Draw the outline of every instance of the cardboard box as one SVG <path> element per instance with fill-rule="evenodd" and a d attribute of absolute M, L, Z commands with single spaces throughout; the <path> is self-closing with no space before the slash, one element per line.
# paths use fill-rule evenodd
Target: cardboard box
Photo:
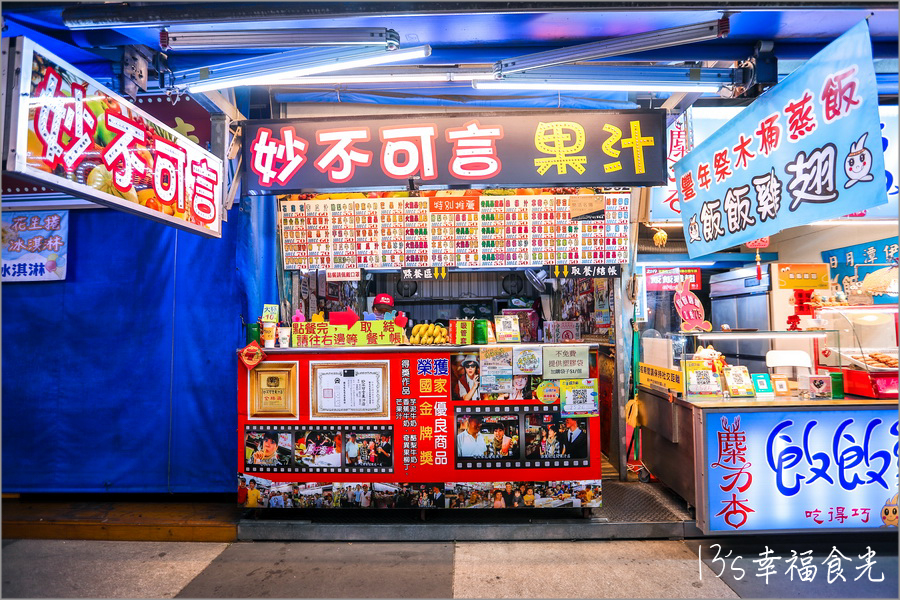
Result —
<path fill-rule="evenodd" d="M 545 321 L 543 330 L 545 343 L 557 343 L 569 341 L 582 340 L 581 322 L 555 321 Z"/>
<path fill-rule="evenodd" d="M 533 309 L 527 309 L 505 308 L 501 310 L 503 315 L 517 316 L 519 319 L 519 327 L 521 342 L 526 343 L 538 342 L 538 313 Z"/>

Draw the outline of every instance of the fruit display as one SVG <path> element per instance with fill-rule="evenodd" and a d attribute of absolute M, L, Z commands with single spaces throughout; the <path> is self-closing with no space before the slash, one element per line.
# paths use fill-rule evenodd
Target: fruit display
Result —
<path fill-rule="evenodd" d="M 412 329 L 410 338 L 410 343 L 414 345 L 434 345 L 447 344 L 449 339 L 447 328 L 436 324 L 416 324 Z"/>

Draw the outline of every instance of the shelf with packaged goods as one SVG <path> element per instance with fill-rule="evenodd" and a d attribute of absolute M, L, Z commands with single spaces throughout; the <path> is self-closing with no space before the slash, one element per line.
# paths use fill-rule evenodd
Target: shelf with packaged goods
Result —
<path fill-rule="evenodd" d="M 599 343 L 575 342 L 545 343 L 540 342 L 536 343 L 507 343 L 480 345 L 395 345 L 349 346 L 329 346 L 277 348 L 261 348 L 266 355 L 277 354 L 295 354 L 300 353 L 304 354 L 330 352 L 354 354 L 358 353 L 403 352 L 474 352 L 483 348 L 498 347 L 530 347 L 557 346 L 586 347 L 590 350 L 599 350 Z"/>

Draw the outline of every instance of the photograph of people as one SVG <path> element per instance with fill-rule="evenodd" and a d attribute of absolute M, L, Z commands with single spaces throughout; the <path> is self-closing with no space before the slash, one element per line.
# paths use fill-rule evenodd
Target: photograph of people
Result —
<path fill-rule="evenodd" d="M 502 492 L 498 490 L 494 495 L 494 501 L 492 507 L 495 508 L 506 508 L 507 506 L 503 496 Z"/>
<path fill-rule="evenodd" d="M 454 369 L 451 368 L 453 400 L 462 400 L 467 401 L 480 399 L 479 392 L 479 383 L 480 379 L 478 358 L 472 354 L 465 355 L 454 355 L 452 358 Z"/>
<path fill-rule="evenodd" d="M 251 463 L 255 465 L 274 466 L 285 464 L 289 461 L 288 457 L 279 456 L 278 450 L 279 434 L 276 432 L 266 432 L 263 436 L 256 450 L 251 457 Z"/>
<path fill-rule="evenodd" d="M 360 446 L 355 433 L 351 433 L 345 445 L 347 465 L 357 465 L 359 461 Z"/>
<path fill-rule="evenodd" d="M 495 426 L 491 441 L 491 452 L 493 455 L 504 456 L 508 456 L 512 445 L 512 438 L 506 435 L 506 428 L 503 423 L 499 423 Z"/>
<path fill-rule="evenodd" d="M 562 442 L 563 446 L 563 454 L 570 458 L 586 458 L 588 449 L 586 432 L 579 426 L 578 420 L 568 417 L 565 421 L 565 430 L 563 433 L 564 437 Z"/>
<path fill-rule="evenodd" d="M 384 467 L 391 467 L 393 463 L 392 452 L 391 438 L 389 434 L 381 434 L 379 442 L 376 448 L 376 457 L 378 465 Z"/>
<path fill-rule="evenodd" d="M 546 438 L 543 442 L 543 445 L 541 451 L 541 458 L 557 458 L 561 456 L 561 445 L 558 436 L 558 426 L 554 424 L 551 424 L 546 427 Z"/>
<path fill-rule="evenodd" d="M 457 434 L 456 441 L 456 454 L 460 457 L 481 457 L 488 453 L 487 445 L 484 438 L 481 434 L 481 421 L 478 417 L 472 416 L 468 416 L 463 420 L 464 430 Z"/>
<path fill-rule="evenodd" d="M 508 398 L 512 400 L 531 399 L 531 394 L 529 390 L 527 390 L 529 381 L 529 375 L 514 375 L 512 382 L 512 391 L 509 395 Z"/>
<path fill-rule="evenodd" d="M 309 431 L 298 434 L 305 437 L 305 444 L 302 455 L 300 446 L 295 446 L 295 458 L 298 462 L 308 466 L 317 467 L 341 467 L 341 461 L 340 434 L 322 431 Z"/>

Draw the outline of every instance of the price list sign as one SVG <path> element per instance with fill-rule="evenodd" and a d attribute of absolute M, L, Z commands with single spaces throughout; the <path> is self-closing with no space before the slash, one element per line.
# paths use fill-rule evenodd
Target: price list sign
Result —
<path fill-rule="evenodd" d="M 285 269 L 428 268 L 519 267 L 553 265 L 620 264 L 627 262 L 629 243 L 629 191 L 614 190 L 598 196 L 597 204 L 606 206 L 588 220 L 573 220 L 568 195 L 552 195 L 394 197 L 359 199 L 300 200 L 298 196 L 283 196 L 279 200 Z"/>
<path fill-rule="evenodd" d="M 405 255 L 404 251 L 406 230 L 405 225 L 405 217 L 403 209 L 403 200 L 398 198 L 379 199 L 380 226 L 381 236 L 381 249 L 380 258 L 381 266 L 385 268 L 400 268 L 404 265 Z"/>
<path fill-rule="evenodd" d="M 308 269 L 323 269 L 332 267 L 331 223 L 331 213 L 329 203 L 324 201 L 318 201 L 307 204 L 307 249 L 309 260 Z"/>
<path fill-rule="evenodd" d="M 307 203 L 282 199 L 279 203 L 279 210 L 282 226 L 282 246 L 283 262 L 285 270 L 294 270 L 305 268 L 309 264 L 307 234 L 306 209 Z"/>
<path fill-rule="evenodd" d="M 364 268 L 376 268 L 381 266 L 380 239 L 380 217 L 379 204 L 376 199 L 355 202 L 356 256 L 358 266 Z"/>
<path fill-rule="evenodd" d="M 426 267 L 431 266 L 431 260 L 429 242 L 429 215 L 427 198 L 410 198 L 403 201 L 403 212 L 405 220 L 405 266 L 412 267 Z"/>

